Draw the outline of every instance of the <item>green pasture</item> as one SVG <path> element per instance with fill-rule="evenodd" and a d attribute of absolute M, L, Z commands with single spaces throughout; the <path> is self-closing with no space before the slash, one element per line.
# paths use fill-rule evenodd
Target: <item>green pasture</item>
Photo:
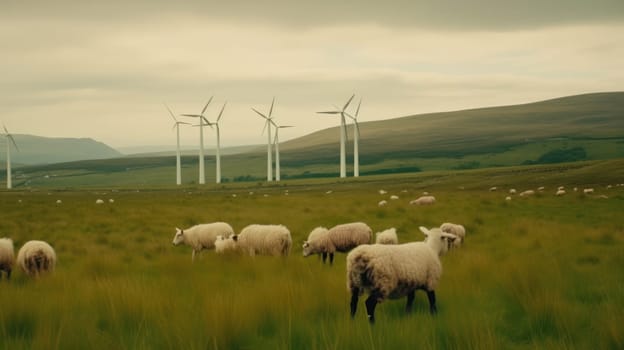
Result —
<path fill-rule="evenodd" d="M 34 281 L 16 269 L 11 281 L 0 281 L 0 348 L 5 349 L 553 349 L 620 349 L 624 347 L 624 271 L 624 221 L 620 218 L 624 205 L 624 182 L 624 160 L 459 171 L 446 171 L 346 179 L 293 180 L 270 185 L 260 181 L 199 186 L 106 186 L 88 189 L 49 188 L 0 192 L 0 236 L 12 237 L 17 249 L 29 239 L 44 239 L 56 249 L 58 262 L 55 274 Z M 394 226 L 403 242 L 423 239 L 418 226 L 434 227 L 446 221 L 464 224 L 467 230 L 466 245 L 442 258 L 444 273 L 437 290 L 438 315 L 430 316 L 425 294 L 418 291 L 412 315 L 404 314 L 405 299 L 384 301 L 376 309 L 377 324 L 369 326 L 362 299 L 354 320 L 349 317 L 349 295 L 345 285 L 345 255 L 338 254 L 334 266 L 324 265 L 315 257 L 302 258 L 300 245 L 314 227 L 365 220 L 376 232 Z M 248 224 L 285 224 L 291 231 L 294 243 L 290 257 L 219 256 L 207 250 L 192 264 L 190 247 L 171 245 L 175 228 L 213 221 L 227 221 L 238 231 Z M 505 200 L 509 188 L 532 189 L 545 185 L 545 190 L 532 197 Z M 438 199 L 434 206 L 417 207 L 407 204 L 427 190 Z M 574 192 L 573 188 L 594 187 L 593 196 Z M 557 186 L 566 186 L 566 196 L 554 197 Z M 384 198 L 390 202 L 384 208 L 376 205 Z M 94 204 L 97 198 L 105 199 L 105 204 Z M 393 193 L 400 199 L 388 200 Z"/>

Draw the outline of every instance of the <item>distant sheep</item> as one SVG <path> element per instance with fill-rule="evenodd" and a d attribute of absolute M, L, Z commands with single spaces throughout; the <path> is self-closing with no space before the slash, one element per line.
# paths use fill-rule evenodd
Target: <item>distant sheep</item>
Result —
<path fill-rule="evenodd" d="M 2 270 L 6 273 L 8 279 L 10 279 L 13 266 L 14 262 L 14 248 L 13 241 L 9 238 L 0 238 L 0 281 L 2 278 Z"/>
<path fill-rule="evenodd" d="M 336 251 L 341 252 L 346 252 L 361 244 L 369 244 L 372 239 L 372 230 L 368 225 L 362 222 L 355 222 L 335 226 L 328 230 L 323 227 L 317 227 L 309 234 L 308 238 L 303 245 L 303 256 L 306 257 L 315 254 L 321 254 L 323 263 L 325 263 L 327 256 L 329 255 L 330 264 L 333 264 L 334 254 Z"/>
<path fill-rule="evenodd" d="M 237 235 L 233 235 L 231 239 L 235 241 L 241 251 L 252 256 L 259 255 L 288 256 L 292 246 L 292 239 L 290 231 L 286 226 L 280 225 L 265 225 L 253 224 L 246 227 Z"/>
<path fill-rule="evenodd" d="M 397 200 L 400 198 L 396 195 L 391 195 L 390 198 L 392 200 Z"/>
<path fill-rule="evenodd" d="M 508 196 L 504 199 L 507 201 L 511 201 L 513 199 L 509 196 Z"/>
<path fill-rule="evenodd" d="M 380 207 L 385 206 L 389 203 L 385 200 L 382 200 L 378 202 L 378 206 Z"/>
<path fill-rule="evenodd" d="M 492 187 L 488 190 L 491 192 L 497 191 L 497 187 L 493 186 L 495 187 Z"/>
<path fill-rule="evenodd" d="M 453 240 L 453 246 L 455 247 L 459 247 L 464 243 L 465 239 L 466 231 L 463 225 L 451 223 L 443 223 L 440 227 L 440 229 L 444 232 L 454 234 L 457 238 Z"/>
<path fill-rule="evenodd" d="M 54 250 L 47 242 L 36 240 L 32 240 L 25 243 L 19 250 L 16 261 L 24 273 L 32 277 L 37 277 L 44 273 L 53 272 L 55 268 L 57 258 Z"/>
<path fill-rule="evenodd" d="M 432 205 L 434 204 L 436 200 L 434 196 L 422 196 L 418 198 L 418 199 L 410 201 L 409 204 L 412 205 Z"/>
<path fill-rule="evenodd" d="M 233 239 L 234 235 L 230 235 L 230 236 L 226 238 L 222 235 L 217 235 L 216 239 L 214 244 L 216 253 L 222 254 L 227 253 L 231 253 L 239 251 L 237 242 Z"/>
<path fill-rule="evenodd" d="M 214 222 L 216 223 L 199 224 L 183 230 L 176 227 L 176 232 L 172 243 L 176 246 L 182 243 L 191 247 L 192 249 L 192 262 L 195 259 L 195 255 L 200 253 L 204 249 L 211 249 L 215 247 L 216 236 L 221 235 L 224 237 L 229 237 L 230 235 L 234 235 L 234 230 L 230 225 L 224 222 Z"/>
<path fill-rule="evenodd" d="M 513 188 L 509 190 L 509 194 L 516 194 L 517 190 L 516 192 L 516 189 Z"/>
<path fill-rule="evenodd" d="M 522 192 L 518 195 L 521 197 L 531 196 L 535 194 L 535 191 L 533 190 L 527 190 Z"/>
<path fill-rule="evenodd" d="M 377 232 L 376 235 L 376 243 L 379 244 L 398 244 L 398 237 L 395 228 L 391 228 L 385 230 L 381 232 Z"/>
<path fill-rule="evenodd" d="M 378 191 L 379 193 L 379 194 L 383 195 L 387 193 L 388 192 L 382 189 Z"/>
<path fill-rule="evenodd" d="M 411 312 L 416 289 L 424 289 L 428 295 L 430 313 L 434 315 L 437 311 L 435 296 L 435 290 L 442 273 L 442 267 L 439 257 L 445 254 L 448 250 L 449 242 L 456 238 L 453 234 L 445 233 L 437 227 L 429 230 L 424 227 L 419 228 L 427 237 L 424 242 L 414 242 L 398 245 L 361 245 L 352 250 L 347 256 L 347 287 L 351 294 L 350 309 L 351 318 L 355 316 L 359 298 L 365 291 L 369 295 L 365 303 L 370 324 L 375 322 L 375 308 L 378 303 L 386 299 L 397 299 L 407 295 L 406 312 Z"/>
<path fill-rule="evenodd" d="M 95 203 L 98 204 L 104 204 L 104 201 L 101 199 L 97 199 Z"/>
<path fill-rule="evenodd" d="M 594 189 L 592 188 L 585 188 L 584 190 L 583 188 L 583 193 L 586 194 L 592 194 L 594 193 Z"/>
<path fill-rule="evenodd" d="M 561 189 L 557 190 L 557 191 L 555 195 L 558 196 L 562 196 L 566 194 L 566 191 L 564 189 Z"/>

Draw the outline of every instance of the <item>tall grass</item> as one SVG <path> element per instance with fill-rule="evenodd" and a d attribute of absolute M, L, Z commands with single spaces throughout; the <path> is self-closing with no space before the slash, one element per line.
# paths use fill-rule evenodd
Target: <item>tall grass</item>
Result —
<path fill-rule="evenodd" d="M 10 282 L 0 282 L 0 347 L 4 349 L 68 349 L 73 348 L 160 349 L 382 349 L 410 347 L 464 349 L 539 348 L 559 349 L 624 347 L 620 325 L 624 323 L 623 226 L 619 217 L 624 199 L 624 189 L 598 190 L 608 195 L 608 199 L 571 194 L 557 199 L 551 193 L 504 202 L 505 194 L 477 189 L 456 191 L 455 186 L 393 179 L 388 181 L 338 183 L 333 185 L 280 187 L 247 189 L 130 191 L 29 193 L 7 192 L 0 194 L 0 236 L 12 236 L 18 248 L 29 239 L 47 239 L 56 249 L 59 259 L 55 274 L 33 281 L 17 271 Z M 437 292 L 440 313 L 430 317 L 425 294 L 418 291 L 412 315 L 404 314 L 405 300 L 384 302 L 377 307 L 377 324 L 369 327 L 362 302 L 353 321 L 348 314 L 349 295 L 346 289 L 344 255 L 338 255 L 333 266 L 323 265 L 316 257 L 302 258 L 300 245 L 313 228 L 363 219 L 376 231 L 396 226 L 401 242 L 423 239 L 417 228 L 449 221 L 465 224 L 468 233 L 465 246 L 443 257 L 444 273 Z M 171 245 L 175 227 L 220 220 L 230 222 L 237 232 L 250 223 L 282 223 L 290 228 L 295 246 L 287 258 L 223 256 L 205 250 L 193 264 L 189 247 Z M 407 204 L 425 189 L 432 191 L 439 201 L 432 207 L 414 207 Z M 380 187 L 402 198 L 377 208 Z M 95 198 L 115 198 L 115 202 L 96 205 Z"/>

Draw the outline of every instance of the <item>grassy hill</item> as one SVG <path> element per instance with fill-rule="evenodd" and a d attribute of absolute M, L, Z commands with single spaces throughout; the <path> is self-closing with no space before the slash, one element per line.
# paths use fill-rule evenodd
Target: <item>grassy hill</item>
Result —
<path fill-rule="evenodd" d="M 418 115 L 360 124 L 360 175 L 384 174 L 425 171 L 440 171 L 611 159 L 624 157 L 624 92 L 580 95 L 527 104 Z M 15 172 L 14 186 L 61 187 L 110 185 L 167 186 L 175 181 L 175 156 L 140 157 L 94 160 L 18 168 Z M 334 127 L 280 144 L 282 179 L 337 177 L 339 160 L 339 128 Z M 255 148 L 245 153 L 222 155 L 222 177 L 224 182 L 266 181 L 266 155 L 262 149 Z M 183 183 L 191 185 L 197 182 L 197 155 L 183 156 Z M 214 156 L 206 155 L 206 183 L 214 183 Z M 352 142 L 348 147 L 348 172 L 352 169 Z M 349 136 L 352 141 L 353 129 L 350 125 Z M 0 181 L 4 181 L 5 174 L 0 174 Z"/>

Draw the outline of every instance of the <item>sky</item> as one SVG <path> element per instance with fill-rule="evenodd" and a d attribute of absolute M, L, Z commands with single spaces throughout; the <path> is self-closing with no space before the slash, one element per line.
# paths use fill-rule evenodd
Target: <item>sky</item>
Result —
<path fill-rule="evenodd" d="M 176 114 L 198 114 L 211 96 L 215 96 L 205 115 L 212 122 L 227 101 L 220 125 L 222 147 L 265 143 L 262 120 L 251 108 L 268 113 L 272 98 L 276 99 L 273 115 L 277 124 L 295 126 L 280 131 L 281 142 L 340 124 L 339 118 L 315 113 L 340 107 L 355 93 L 354 105 L 362 98 L 359 121 L 379 120 L 415 114 L 524 103 L 583 93 L 624 90 L 624 0 L 541 0 L 507 1 L 500 0 L 326 1 L 260 0 L 254 1 L 62 0 L 52 1 L 0 0 L 0 121 L 14 134 L 29 134 L 50 137 L 89 137 L 117 148 L 176 144 L 173 120 L 164 106 L 165 102 Z M 185 127 L 180 130 L 182 144 L 191 146 L 199 144 L 199 128 Z M 214 146 L 215 132 L 205 128 L 205 147 Z"/>

